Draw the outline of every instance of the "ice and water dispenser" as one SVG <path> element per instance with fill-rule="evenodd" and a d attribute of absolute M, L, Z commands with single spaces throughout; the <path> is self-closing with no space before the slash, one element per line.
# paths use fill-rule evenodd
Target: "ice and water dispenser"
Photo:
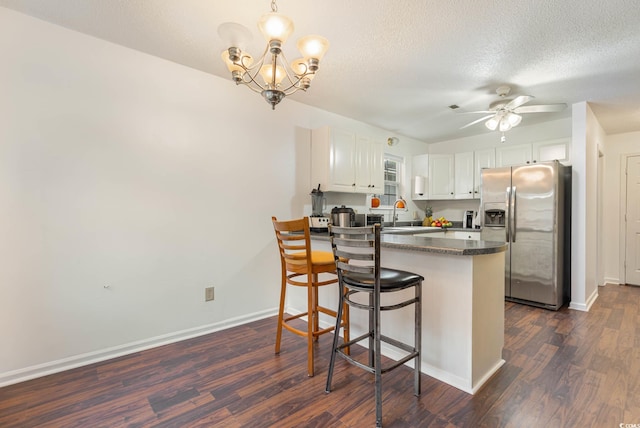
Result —
<path fill-rule="evenodd" d="M 506 218 L 505 217 L 505 213 L 504 204 L 485 204 L 484 211 L 483 227 L 504 227 Z"/>

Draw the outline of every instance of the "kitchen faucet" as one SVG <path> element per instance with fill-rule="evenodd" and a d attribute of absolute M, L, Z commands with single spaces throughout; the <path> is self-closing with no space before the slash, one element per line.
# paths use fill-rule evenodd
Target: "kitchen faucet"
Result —
<path fill-rule="evenodd" d="M 393 222 L 392 224 L 394 228 L 396 225 L 397 216 L 396 213 L 397 204 L 400 202 L 404 203 L 403 204 L 403 208 L 407 207 L 406 206 L 406 201 L 402 198 L 400 198 L 396 200 L 393 205 Z"/>

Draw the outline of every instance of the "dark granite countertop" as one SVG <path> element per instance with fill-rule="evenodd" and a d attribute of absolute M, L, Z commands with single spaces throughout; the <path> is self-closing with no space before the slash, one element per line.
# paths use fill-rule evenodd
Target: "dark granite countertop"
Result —
<path fill-rule="evenodd" d="M 381 246 L 384 248 L 392 248 L 452 255 L 469 256 L 492 254 L 506 251 L 507 247 L 506 243 L 502 242 L 458 239 L 442 238 L 433 238 L 421 236 L 414 236 L 405 234 L 387 233 L 381 234 Z M 324 232 L 320 233 L 311 233 L 311 239 L 329 241 L 328 233 Z"/>

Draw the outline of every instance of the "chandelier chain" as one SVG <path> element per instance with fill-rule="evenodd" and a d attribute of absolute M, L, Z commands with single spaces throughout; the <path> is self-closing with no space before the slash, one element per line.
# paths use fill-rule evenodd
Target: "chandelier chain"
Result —
<path fill-rule="evenodd" d="M 271 2 L 271 6 L 272 12 L 277 12 L 278 9 L 277 8 L 276 0 L 272 0 Z"/>

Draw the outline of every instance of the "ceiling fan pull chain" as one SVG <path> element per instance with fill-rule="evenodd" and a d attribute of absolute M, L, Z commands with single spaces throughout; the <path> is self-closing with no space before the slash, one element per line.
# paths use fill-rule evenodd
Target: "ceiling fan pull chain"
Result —
<path fill-rule="evenodd" d="M 502 133 L 501 140 L 500 138 L 501 143 L 505 143 L 506 141 L 505 133 L 503 131 Z"/>
<path fill-rule="evenodd" d="M 272 12 L 277 12 L 277 7 L 276 0 L 272 0 L 271 2 L 271 6 Z"/>

